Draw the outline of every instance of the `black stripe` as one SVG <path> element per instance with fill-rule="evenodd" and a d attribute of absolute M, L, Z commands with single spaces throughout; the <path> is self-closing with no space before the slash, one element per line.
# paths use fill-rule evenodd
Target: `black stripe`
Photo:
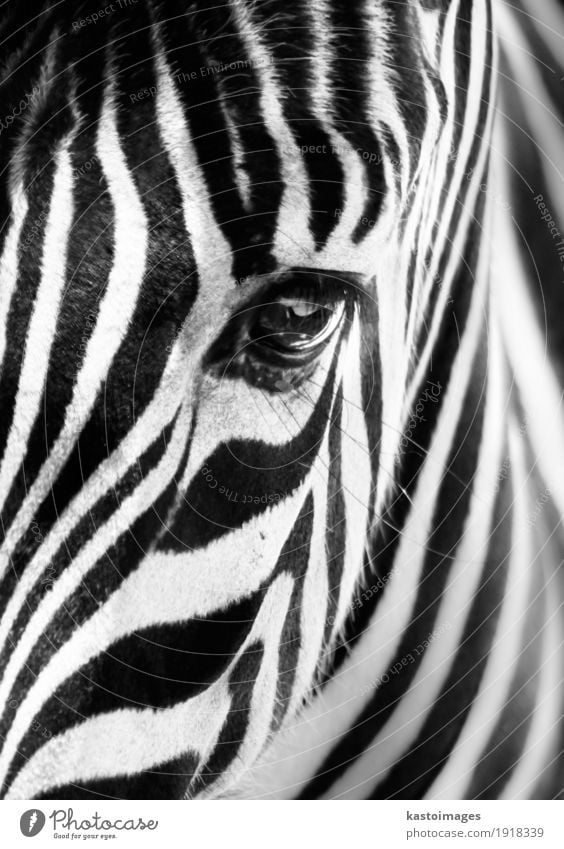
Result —
<path fill-rule="evenodd" d="M 257 591 L 248 598 L 229 606 L 226 610 L 216 611 L 208 616 L 186 622 L 152 626 L 130 634 L 113 643 L 102 653 L 73 673 L 52 695 L 36 719 L 42 727 L 50 728 L 55 712 L 57 728 L 67 730 L 87 719 L 121 709 L 142 709 L 163 710 L 194 698 L 215 682 L 229 665 L 252 627 L 263 598 L 263 591 Z M 22 749 L 28 750 L 24 737 Z"/>

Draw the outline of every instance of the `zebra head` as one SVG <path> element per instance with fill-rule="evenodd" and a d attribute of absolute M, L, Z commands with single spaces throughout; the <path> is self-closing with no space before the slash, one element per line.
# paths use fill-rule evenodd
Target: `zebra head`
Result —
<path fill-rule="evenodd" d="M 491 103 L 491 26 L 488 0 L 255 3 L 237 0 L 208 9 L 204 3 L 118 3 L 103 15 L 94 1 L 46 7 L 32 20 L 11 2 L 5 15 L 1 202 L 0 315 L 0 501 L 2 521 L 0 655 L 1 777 L 7 798 L 107 796 L 137 798 L 227 794 L 333 666 L 337 641 L 350 625 L 354 593 L 387 564 L 382 530 L 395 521 L 390 507 L 403 483 L 416 479 L 433 425 L 443 408 L 453 359 L 468 324 L 476 342 L 481 310 L 469 294 L 482 284 L 479 244 Z"/>

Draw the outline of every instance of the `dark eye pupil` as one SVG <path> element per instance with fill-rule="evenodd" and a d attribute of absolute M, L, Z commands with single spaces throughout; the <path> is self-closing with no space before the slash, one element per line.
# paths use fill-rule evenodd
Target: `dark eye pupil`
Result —
<path fill-rule="evenodd" d="M 332 315 L 332 311 L 326 307 L 303 301 L 290 305 L 286 303 L 273 303 L 263 308 L 253 334 L 256 338 L 262 335 L 266 344 L 271 337 L 273 344 L 279 344 L 281 334 L 285 337 L 283 341 L 290 346 L 310 341 L 316 337 L 326 326 Z"/>

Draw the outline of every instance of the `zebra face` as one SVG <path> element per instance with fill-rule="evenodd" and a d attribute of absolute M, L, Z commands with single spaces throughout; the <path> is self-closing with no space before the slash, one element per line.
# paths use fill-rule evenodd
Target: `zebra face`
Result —
<path fill-rule="evenodd" d="M 149 8 L 135 12 L 135 27 L 103 22 L 58 44 L 53 36 L 66 24 L 51 13 L 51 29 L 38 31 L 37 98 L 8 149 L 2 270 L 4 291 L 0 494 L 3 504 L 1 705 L 3 793 L 11 798 L 104 795 L 135 798 L 225 793 L 258 756 L 271 734 L 299 709 L 328 660 L 363 568 L 366 541 L 393 479 L 407 383 L 418 326 L 410 312 L 413 288 L 412 245 L 434 174 L 448 162 L 454 135 L 443 134 L 445 105 L 432 34 L 436 11 L 378 3 L 371 12 L 334 7 L 331 29 L 316 4 L 292 45 L 280 45 L 275 27 L 238 0 L 223 11 L 181 13 L 181 28 Z M 402 49 L 410 58 L 405 80 L 391 72 L 389 57 Z M 422 109 L 409 121 L 403 104 L 408 91 Z M 362 69 L 347 62 L 354 49 L 364 57 Z M 349 20 L 350 35 L 337 39 L 341 18 Z"/>

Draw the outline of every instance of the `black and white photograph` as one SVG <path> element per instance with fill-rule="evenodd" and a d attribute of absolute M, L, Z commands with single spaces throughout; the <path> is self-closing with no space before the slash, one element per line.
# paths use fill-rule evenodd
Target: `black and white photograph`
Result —
<path fill-rule="evenodd" d="M 121 846 L 283 847 L 408 846 L 562 847 L 564 767 L 564 0 L 1 0 L 0 5 L 0 799 L 0 832 L 9 847 L 58 840 L 121 840 Z"/>

